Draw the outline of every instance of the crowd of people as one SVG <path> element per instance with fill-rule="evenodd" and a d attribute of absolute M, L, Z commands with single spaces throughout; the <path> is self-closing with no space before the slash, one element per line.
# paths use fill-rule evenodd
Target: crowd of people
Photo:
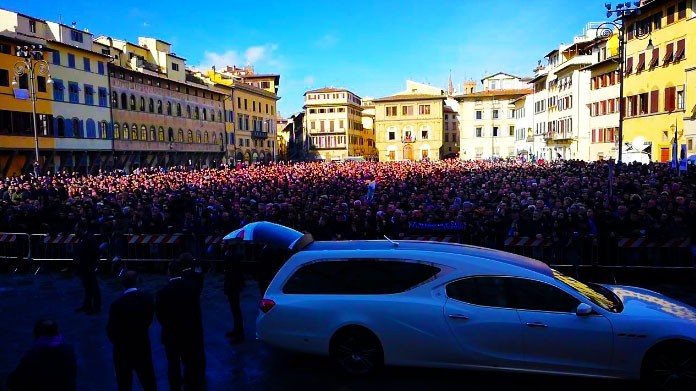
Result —
<path fill-rule="evenodd" d="M 678 237 L 694 237 L 696 225 L 687 223 L 696 216 L 696 175 L 688 172 L 677 175 L 667 163 L 623 164 L 615 170 L 610 188 L 608 162 L 556 161 L 549 162 L 444 160 L 432 162 L 369 162 L 276 164 L 198 169 L 141 169 L 132 173 L 112 172 L 89 176 L 61 173 L 38 177 L 29 176 L 8 178 L 0 184 L 0 232 L 70 233 L 77 222 L 87 223 L 93 232 L 111 237 L 141 233 L 195 233 L 201 235 L 223 235 L 250 222 L 262 220 L 271 221 L 310 233 L 318 240 L 365 239 L 389 237 L 397 239 L 430 227 L 435 230 L 447 223 L 457 223 L 457 235 L 466 243 L 501 248 L 506 237 L 515 236 L 545 238 L 560 241 L 576 236 L 604 238 L 647 237 L 657 240 Z"/>

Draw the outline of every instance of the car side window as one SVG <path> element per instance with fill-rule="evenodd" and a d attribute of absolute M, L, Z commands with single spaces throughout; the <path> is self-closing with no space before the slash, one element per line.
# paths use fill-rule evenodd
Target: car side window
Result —
<path fill-rule="evenodd" d="M 509 299 L 511 307 L 522 310 L 529 310 L 555 312 L 574 313 L 581 302 L 569 294 L 556 287 L 546 283 L 538 281 L 520 278 L 507 278 Z"/>
<path fill-rule="evenodd" d="M 450 283 L 446 288 L 448 297 L 460 301 L 471 304 L 492 307 L 508 308 L 509 306 L 506 293 L 505 278 L 494 276 L 479 276 L 466 278 Z"/>
<path fill-rule="evenodd" d="M 360 259 L 351 259 L 349 260 L 323 260 L 303 266 L 296 271 L 284 285 L 283 292 L 287 294 L 390 294 L 404 292 L 428 281 L 440 272 L 440 268 L 425 263 L 394 260 Z"/>

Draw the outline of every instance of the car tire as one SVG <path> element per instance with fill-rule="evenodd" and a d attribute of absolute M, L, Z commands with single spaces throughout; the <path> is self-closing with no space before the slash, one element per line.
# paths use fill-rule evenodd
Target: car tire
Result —
<path fill-rule="evenodd" d="M 331 340 L 330 355 L 340 370 L 351 375 L 362 376 L 371 374 L 375 372 L 383 366 L 383 350 L 379 339 L 370 331 L 364 328 L 358 327 L 351 327 L 340 330 Z"/>
<path fill-rule="evenodd" d="M 659 346 L 649 352 L 644 361 L 641 373 L 641 379 L 648 389 L 655 390 L 667 390 L 671 391 L 684 390 L 696 390 L 696 345 L 686 342 L 681 343 L 675 342 Z"/>

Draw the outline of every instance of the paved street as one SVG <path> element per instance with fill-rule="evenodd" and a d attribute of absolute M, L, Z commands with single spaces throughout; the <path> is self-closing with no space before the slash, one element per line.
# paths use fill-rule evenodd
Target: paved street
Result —
<path fill-rule="evenodd" d="M 403 390 L 446 389 L 464 384 L 471 390 L 505 389 L 514 385 L 516 390 L 549 390 L 567 386 L 570 380 L 576 387 L 627 388 L 636 386 L 622 382 L 554 377 L 417 369 L 389 368 L 377 376 L 359 379 L 348 378 L 335 371 L 328 361 L 318 358 L 293 355 L 269 349 L 253 339 L 254 321 L 259 295 L 256 285 L 249 284 L 243 295 L 243 308 L 246 317 L 247 341 L 235 346 L 230 345 L 223 334 L 231 328 L 231 316 L 222 292 L 222 275 L 210 272 L 206 277 L 202 301 L 204 313 L 208 390 L 334 390 L 338 391 L 399 389 Z M 105 310 L 99 315 L 89 317 L 72 311 L 81 304 L 82 292 L 78 278 L 68 272 L 50 271 L 34 276 L 30 273 L 12 275 L 7 273 L 0 274 L 0 345 L 3 353 L 0 358 L 0 377 L 3 389 L 6 376 L 16 365 L 21 355 L 31 343 L 31 331 L 35 320 L 39 318 L 55 318 L 66 339 L 75 346 L 79 361 L 78 377 L 80 390 L 115 390 L 115 379 L 111 358 L 111 346 L 104 332 L 107 318 L 108 306 L 122 290 L 117 278 L 104 274 L 100 278 Z M 166 378 L 166 363 L 163 346 L 159 343 L 160 328 L 156 321 L 151 330 L 156 373 L 160 390 L 168 389 Z M 681 286 L 660 285 L 651 287 L 681 298 L 692 304 L 696 303 L 694 291 Z M 162 274 L 143 274 L 141 288 L 153 292 L 166 282 Z"/>

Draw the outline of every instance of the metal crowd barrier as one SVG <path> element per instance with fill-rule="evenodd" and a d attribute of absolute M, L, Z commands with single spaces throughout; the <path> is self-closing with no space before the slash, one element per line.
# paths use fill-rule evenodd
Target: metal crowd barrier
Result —
<path fill-rule="evenodd" d="M 495 246 L 506 251 L 535 258 L 554 266 L 583 267 L 593 266 L 613 268 L 675 268 L 696 269 L 696 248 L 688 238 L 676 238 L 665 240 L 651 240 L 647 238 L 619 238 L 573 237 L 559 241 L 522 237 L 507 237 Z M 170 233 L 166 234 L 133 234 L 106 236 L 96 235 L 100 244 L 101 261 L 106 262 L 113 269 L 119 267 L 122 272 L 128 265 L 165 263 L 177 258 L 181 253 L 190 252 L 198 259 L 207 263 L 220 263 L 224 257 L 221 251 L 222 236 Z M 77 238 L 73 235 L 30 234 L 24 233 L 0 233 L 0 261 L 13 266 L 15 272 L 23 265 L 36 266 L 36 273 L 49 262 L 71 262 Z M 407 235 L 405 239 L 458 243 L 467 242 L 461 235 L 438 233 L 430 234 L 422 233 Z M 260 249 L 252 245 L 245 247 L 243 262 L 256 263 Z"/>

